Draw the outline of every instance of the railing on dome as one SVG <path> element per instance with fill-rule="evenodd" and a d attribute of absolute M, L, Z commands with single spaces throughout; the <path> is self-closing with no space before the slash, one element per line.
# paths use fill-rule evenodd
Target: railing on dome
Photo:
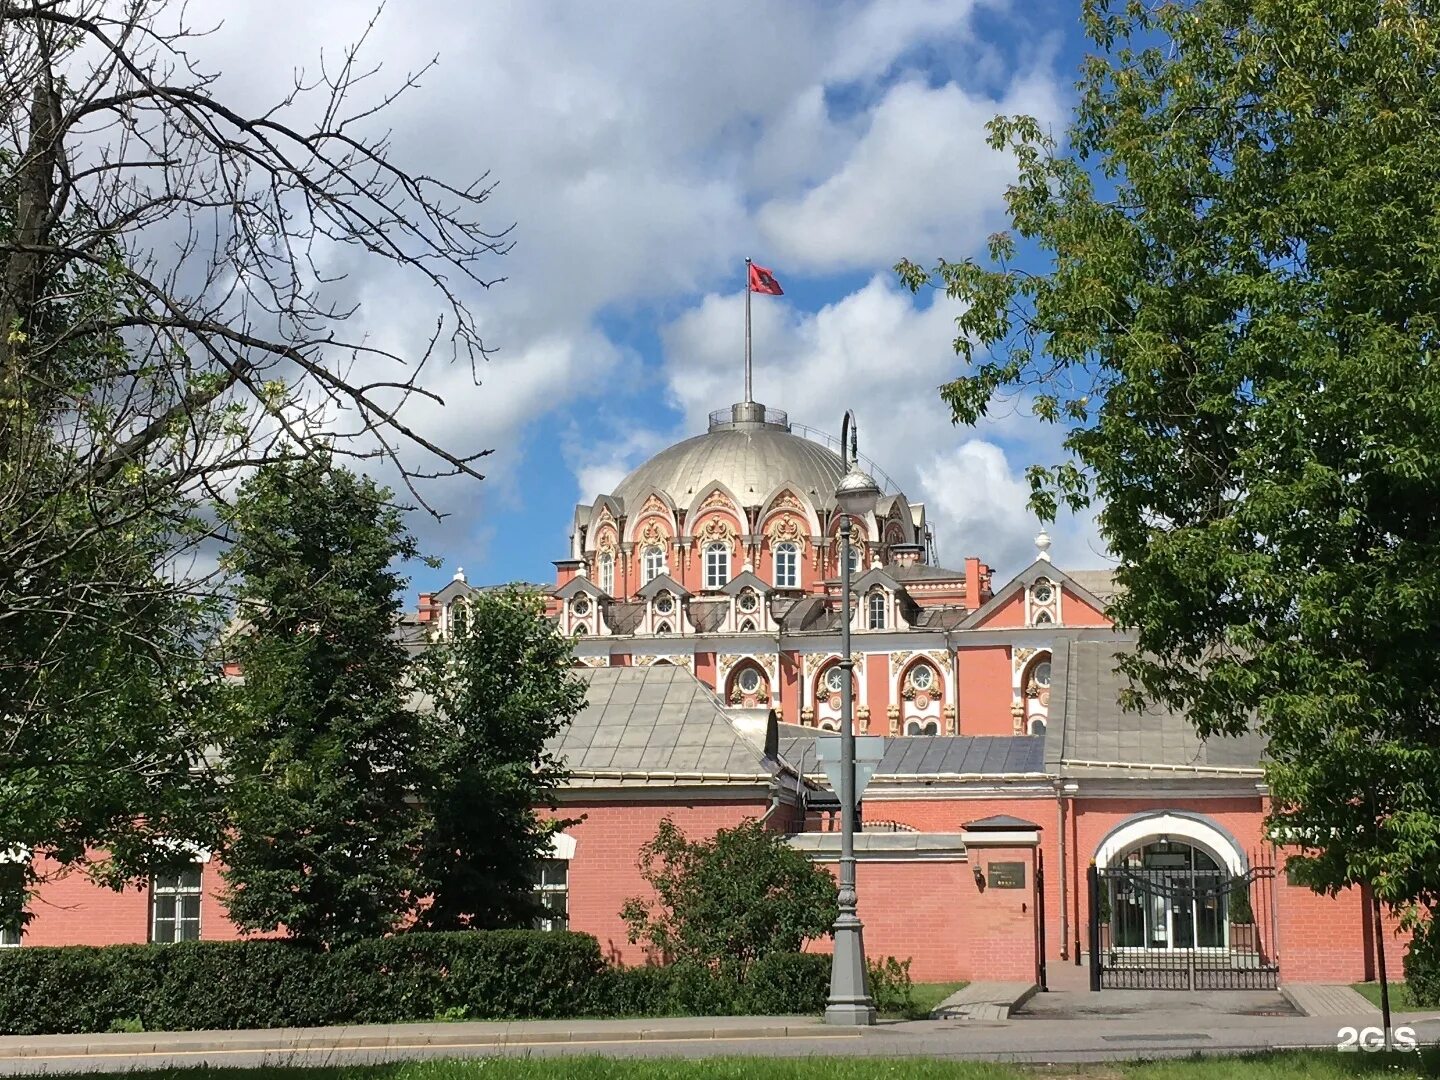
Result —
<path fill-rule="evenodd" d="M 826 447 L 844 458 L 839 438 L 828 433 L 800 424 L 791 424 L 791 431 L 810 441 L 816 442 Z M 884 494 L 895 494 L 901 491 L 893 479 L 870 458 L 863 453 L 858 455 L 862 466 L 879 484 Z"/>
<path fill-rule="evenodd" d="M 764 411 L 763 422 L 767 424 L 789 427 L 788 414 L 783 410 L 763 406 Z M 736 406 L 730 406 L 713 411 L 709 414 L 709 422 L 711 426 L 727 424 L 731 424 L 735 418 L 734 413 Z"/>

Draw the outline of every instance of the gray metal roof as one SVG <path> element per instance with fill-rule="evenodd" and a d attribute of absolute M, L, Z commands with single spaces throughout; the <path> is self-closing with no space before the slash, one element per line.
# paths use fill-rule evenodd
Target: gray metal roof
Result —
<path fill-rule="evenodd" d="M 686 669 L 668 665 L 637 667 L 581 669 L 577 673 L 589 683 L 585 707 L 566 730 L 549 744 L 570 769 L 580 771 L 625 771 L 767 777 L 762 749 L 742 736 L 726 715 L 720 700 Z"/>
<path fill-rule="evenodd" d="M 1053 643 L 1051 699 L 1046 737 L 1046 761 L 1051 770 L 1124 773 L 1127 767 L 1157 767 L 1168 770 L 1257 769 L 1263 754 L 1263 736 L 1253 731 L 1241 737 L 1201 740 L 1186 717 L 1153 706 L 1140 713 L 1122 711 L 1118 699 L 1128 680 L 1115 670 L 1120 653 L 1135 648 L 1133 643 L 1114 638 L 1106 640 L 1068 640 L 1057 638 Z"/>
<path fill-rule="evenodd" d="M 683 509 L 689 506 L 699 492 L 715 481 L 725 485 L 743 505 L 759 505 L 782 485 L 789 485 L 812 499 L 819 507 L 832 505 L 837 482 L 846 473 L 840 456 L 822 445 L 791 433 L 787 427 L 775 424 L 752 424 L 720 427 L 668 447 L 630 473 L 613 492 L 632 513 L 651 489 L 661 490 Z"/>
<path fill-rule="evenodd" d="M 991 776 L 1044 773 L 1044 739 L 1039 736 L 903 736 L 886 738 L 885 754 L 876 772 L 876 776 L 951 775 Z M 782 724 L 780 742 L 781 756 L 805 775 L 813 775 L 823 771 L 815 759 L 815 737 L 823 733 L 815 729 Z"/>
<path fill-rule="evenodd" d="M 1100 570 L 1076 570 L 1067 572 L 1068 576 L 1076 583 L 1099 599 L 1108 601 L 1117 591 L 1114 571 L 1106 569 Z"/>

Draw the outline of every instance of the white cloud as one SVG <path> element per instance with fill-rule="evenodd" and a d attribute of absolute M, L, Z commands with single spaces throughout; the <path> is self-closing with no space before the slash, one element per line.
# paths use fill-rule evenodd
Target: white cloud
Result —
<path fill-rule="evenodd" d="M 956 447 L 956 435 L 934 390 L 955 370 L 952 314 L 942 305 L 918 307 L 883 273 L 899 256 L 964 255 L 993 223 L 1008 174 L 1001 159 L 983 150 L 983 123 L 1000 110 L 1056 116 L 1060 96 L 1048 72 L 1020 72 L 998 96 L 905 75 L 922 49 L 958 70 L 994 64 L 994 49 L 975 39 L 968 0 L 846 0 L 842 3 L 675 4 L 670 0 L 640 0 L 622 7 L 529 0 L 463 4 L 448 0 L 409 0 L 386 8 L 361 63 L 385 63 L 361 97 L 369 102 L 438 54 L 438 64 L 374 124 L 390 131 L 394 157 L 414 170 L 464 182 L 488 170 L 498 186 L 482 216 L 494 228 L 516 222 L 514 252 L 484 269 L 508 281 L 464 293 L 496 353 L 473 386 L 468 366 L 432 365 L 425 382 L 447 405 L 411 399 L 403 418 L 440 444 L 466 451 L 493 446 L 484 486 L 458 480 L 434 493 L 452 517 L 425 529 L 428 548 L 460 551 L 515 495 L 526 466 L 518 451 L 525 428 L 575 404 L 596 415 L 565 437 L 564 449 L 586 502 L 678 432 L 635 429 L 613 393 L 641 378 L 640 358 L 617 346 L 601 328 L 604 313 L 648 314 L 738 278 L 743 255 L 771 250 L 779 273 L 854 268 L 882 271 L 870 284 L 814 313 L 797 312 L 785 301 L 756 298 L 757 390 L 800 422 L 834 431 L 846 406 L 858 406 L 865 449 L 916 496 L 936 500 L 920 469 Z M 281 95 L 299 66 L 315 74 L 322 49 L 331 64 L 372 12 L 348 0 L 253 0 L 237 5 L 208 0 L 189 9 L 196 25 L 223 16 L 225 27 L 195 47 L 203 67 L 221 71 L 220 94 L 262 107 Z M 665 328 L 662 378 L 690 433 L 703 425 L 706 412 L 739 397 L 740 296 L 708 295 Z M 367 262 L 350 262 L 359 329 L 396 352 L 416 353 L 433 331 L 438 297 Z M 967 525 L 946 551 L 972 550 Z M 554 550 L 561 550 L 566 522 L 558 522 Z"/>
<path fill-rule="evenodd" d="M 992 151 L 986 144 L 985 124 L 998 113 L 1027 113 L 1051 124 L 1060 113 L 1060 101 L 1052 80 L 1034 76 L 1015 83 L 999 102 L 964 90 L 952 83 L 933 89 L 918 80 L 898 83 L 867 116 L 868 127 L 854 142 L 847 159 L 835 172 L 799 195 L 772 200 L 760 209 L 757 223 L 779 256 L 798 266 L 825 270 L 892 265 L 903 257 L 932 258 L 971 251 L 1000 225 L 1004 190 L 1015 174 L 1009 154 Z"/>

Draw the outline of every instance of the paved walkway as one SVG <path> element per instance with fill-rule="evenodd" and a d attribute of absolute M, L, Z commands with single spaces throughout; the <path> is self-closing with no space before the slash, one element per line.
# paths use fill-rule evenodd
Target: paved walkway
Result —
<path fill-rule="evenodd" d="M 1370 1013 L 1378 1015 L 1381 1009 L 1348 985 L 1301 984 L 1287 984 L 1280 987 L 1282 995 L 1304 1016 L 1352 1016 Z"/>
<path fill-rule="evenodd" d="M 0 1038 L 0 1074 L 109 1073 L 202 1065 L 242 1067 L 317 1064 L 338 1065 L 435 1058 L 590 1055 L 648 1058 L 760 1055 L 775 1057 L 934 1057 L 1023 1062 L 1087 1062 L 1249 1052 L 1297 1047 L 1335 1047 L 1343 1018 L 1230 1014 L 1225 1016 L 1185 1014 L 1178 1001 L 1161 1011 L 1117 1016 L 1049 1016 L 1040 1024 L 1019 1014 L 1007 1021 L 941 1020 L 884 1023 L 868 1029 L 827 1028 L 817 1017 L 771 1017 L 615 1021 L 431 1024 L 261 1031 L 121 1034 Z M 1397 1014 L 1396 1025 L 1411 1025 L 1422 1046 L 1440 1042 L 1440 1014 Z"/>
<path fill-rule="evenodd" d="M 946 998 L 931 1013 L 931 1019 L 951 1019 L 996 1021 L 1009 1019 L 1012 1011 L 1037 992 L 1036 985 L 1024 982 L 973 982 Z"/>

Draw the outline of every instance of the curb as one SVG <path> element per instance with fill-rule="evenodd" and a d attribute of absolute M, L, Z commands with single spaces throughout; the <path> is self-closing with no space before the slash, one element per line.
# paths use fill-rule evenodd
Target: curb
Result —
<path fill-rule="evenodd" d="M 527 1029 L 522 1024 L 498 1030 L 491 1026 L 481 1030 L 365 1032 L 361 1030 L 279 1029 L 197 1033 L 120 1034 L 0 1038 L 0 1062 L 63 1057 L 119 1057 L 157 1055 L 292 1053 L 438 1048 L 497 1048 L 544 1044 L 584 1044 L 762 1038 L 843 1038 L 855 1036 L 844 1028 L 829 1028 L 815 1021 L 724 1026 L 697 1024 L 688 1026 L 595 1028 L 555 1028 Z"/>

